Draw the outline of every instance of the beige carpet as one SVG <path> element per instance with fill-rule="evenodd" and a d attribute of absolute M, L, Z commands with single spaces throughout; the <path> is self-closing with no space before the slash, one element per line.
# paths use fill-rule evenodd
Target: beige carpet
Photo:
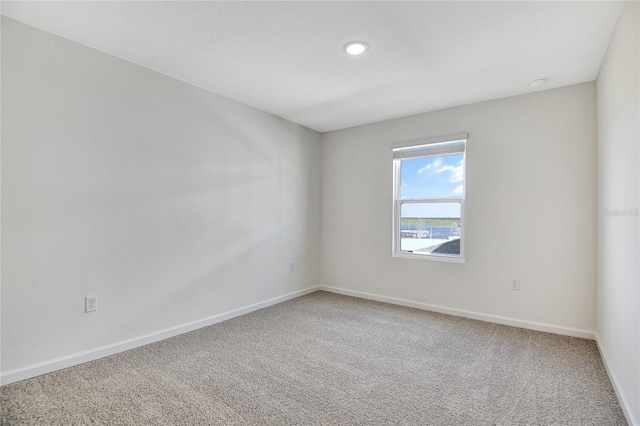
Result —
<path fill-rule="evenodd" d="M 622 425 L 626 424 L 594 342 L 421 311 L 322 292 L 319 292 L 177 337 L 47 375 L 1 387 L 2 424 L 194 425 L 490 425 L 549 424 L 568 425 Z"/>

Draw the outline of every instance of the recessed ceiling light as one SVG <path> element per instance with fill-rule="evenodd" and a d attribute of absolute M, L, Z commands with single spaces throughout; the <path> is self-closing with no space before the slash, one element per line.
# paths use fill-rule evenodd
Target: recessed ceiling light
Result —
<path fill-rule="evenodd" d="M 350 55 L 359 55 L 365 52 L 368 48 L 367 44 L 361 41 L 353 41 L 348 43 L 344 46 L 344 50 Z"/>
<path fill-rule="evenodd" d="M 545 77 L 541 78 L 539 78 L 535 79 L 530 82 L 532 88 L 539 88 L 543 86 L 547 82 L 547 78 Z"/>

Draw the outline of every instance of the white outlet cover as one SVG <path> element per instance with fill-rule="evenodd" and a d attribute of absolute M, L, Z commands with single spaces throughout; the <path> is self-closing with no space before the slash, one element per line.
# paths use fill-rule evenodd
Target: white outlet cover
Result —
<path fill-rule="evenodd" d="M 85 299 L 85 312 L 92 312 L 97 311 L 97 295 L 93 295 L 91 296 L 86 296 Z"/>

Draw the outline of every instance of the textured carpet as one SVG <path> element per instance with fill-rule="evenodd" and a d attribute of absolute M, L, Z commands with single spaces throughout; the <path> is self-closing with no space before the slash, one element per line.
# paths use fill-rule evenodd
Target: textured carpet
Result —
<path fill-rule="evenodd" d="M 109 357 L 0 388 L 1 424 L 216 425 L 332 425 L 336 424 L 391 425 L 622 425 L 626 423 L 593 341 L 503 326 L 321 292 L 309 295 L 183 335 Z"/>

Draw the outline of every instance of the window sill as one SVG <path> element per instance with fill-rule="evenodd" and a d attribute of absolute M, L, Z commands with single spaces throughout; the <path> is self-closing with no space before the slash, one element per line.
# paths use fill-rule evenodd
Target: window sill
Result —
<path fill-rule="evenodd" d="M 465 263 L 465 259 L 461 257 L 457 257 L 442 255 L 435 255 L 431 254 L 427 255 L 420 255 L 407 252 L 397 252 L 393 253 L 393 257 L 402 258 L 424 260 L 441 262 L 456 263 Z"/>

